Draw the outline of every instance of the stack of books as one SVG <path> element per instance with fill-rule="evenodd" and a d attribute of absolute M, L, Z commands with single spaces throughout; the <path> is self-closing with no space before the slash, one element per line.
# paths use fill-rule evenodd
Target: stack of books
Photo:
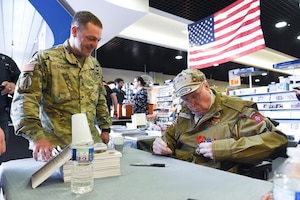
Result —
<path fill-rule="evenodd" d="M 119 151 L 113 150 L 107 150 L 107 151 L 100 153 L 94 153 L 93 167 L 94 171 L 94 179 L 108 177 L 117 176 L 121 175 L 120 168 L 120 159 L 122 155 Z M 60 169 L 64 182 L 70 182 L 71 180 L 72 169 L 73 165 L 73 161 L 69 160 Z"/>

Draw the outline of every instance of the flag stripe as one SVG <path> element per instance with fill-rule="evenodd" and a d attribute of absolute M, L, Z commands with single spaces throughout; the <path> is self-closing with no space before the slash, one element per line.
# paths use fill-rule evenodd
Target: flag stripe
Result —
<path fill-rule="evenodd" d="M 249 23 L 253 23 L 247 26 L 241 26 L 243 25 L 242 23 L 227 27 L 226 29 L 221 29 L 224 30 L 220 32 L 216 32 L 216 39 L 218 39 L 216 42 L 212 43 L 206 45 L 201 47 L 201 49 L 198 48 L 200 47 L 196 47 L 200 50 L 203 51 L 205 51 L 205 48 L 211 48 L 217 45 L 221 44 L 221 45 L 226 41 L 231 41 L 232 39 L 233 38 L 241 32 L 243 31 L 244 32 L 253 31 L 253 28 L 256 27 L 260 28 L 260 23 L 256 18 L 252 20 L 255 22 L 250 21 Z M 222 38 L 219 33 L 225 34 L 229 31 L 230 31 L 232 32 L 229 32 L 228 37 Z M 239 30 L 238 27 L 241 27 Z"/>
<path fill-rule="evenodd" d="M 265 47 L 265 43 L 260 24 L 260 17 L 259 0 L 239 0 L 234 3 L 210 16 L 192 24 L 188 25 L 190 46 L 188 56 L 188 62 L 189 68 L 203 68 L 211 66 L 215 64 L 219 64 L 233 60 L 237 58 L 254 52 Z M 224 14 L 227 16 L 225 19 L 220 16 Z"/>
<path fill-rule="evenodd" d="M 256 35 L 262 35 L 261 31 L 259 27 L 254 27 L 253 30 L 257 30 L 249 34 L 244 32 L 243 32 L 239 34 L 235 34 L 230 37 L 227 37 L 231 40 L 229 40 L 218 42 L 214 45 L 214 49 L 209 49 L 212 47 L 205 47 L 202 49 L 197 50 L 193 51 L 192 52 L 192 48 L 190 52 L 191 58 L 192 58 L 196 56 L 198 57 L 197 53 L 202 53 L 202 56 L 200 57 L 210 56 L 215 55 L 213 54 L 219 53 L 225 49 L 229 46 L 238 44 L 242 42 L 248 41 L 250 36 L 256 37 Z M 238 40 L 235 40 L 235 38 L 238 38 Z M 253 39 L 249 40 L 252 41 L 252 40 Z M 263 40 L 263 37 L 262 38 Z"/>
<path fill-rule="evenodd" d="M 238 53 L 240 50 L 242 53 L 242 49 L 243 51 L 247 51 L 247 48 L 252 47 L 250 48 L 254 48 L 257 44 L 258 45 L 264 44 L 260 41 L 262 40 L 258 40 L 254 41 L 254 40 L 251 42 L 246 42 L 249 44 L 240 47 L 240 49 L 237 49 L 237 46 L 230 47 L 227 49 L 225 50 L 228 50 L 223 52 L 226 52 L 218 55 L 217 55 L 209 60 L 211 62 L 215 62 L 221 57 L 223 57 L 229 55 L 235 56 L 234 55 L 233 53 Z M 203 59 L 193 58 L 195 59 L 190 59 L 193 61 L 198 63 L 196 64 L 205 64 L 205 58 Z M 260 37 L 259 35 L 258 37 Z"/>
<path fill-rule="evenodd" d="M 223 27 L 229 27 L 234 23 L 231 23 L 232 21 L 237 20 L 241 20 L 248 15 L 255 12 L 259 11 L 259 7 L 256 6 L 258 6 L 257 3 L 256 4 L 252 4 L 235 10 L 233 9 L 224 12 L 223 10 L 218 12 L 214 14 L 215 20 L 215 24 L 216 28 Z M 225 19 L 221 17 L 225 15 L 227 16 Z M 243 2 L 246 3 L 246 1 Z M 246 10 L 247 9 L 249 10 Z"/>
<path fill-rule="evenodd" d="M 226 58 L 226 62 L 239 58 L 241 56 L 243 56 L 249 54 L 250 51 L 251 53 L 261 49 L 265 47 L 264 41 L 262 40 L 255 40 L 257 41 L 252 41 L 246 46 L 244 46 L 239 49 L 236 48 L 238 47 L 232 47 L 227 50 L 231 50 L 224 53 L 221 53 L 213 58 L 208 60 L 201 59 L 199 60 L 193 60 L 194 62 L 191 68 L 197 68 L 197 66 L 202 65 L 200 66 L 207 64 L 210 66 L 214 65 L 218 60 L 225 60 Z M 251 48 L 251 50 L 248 49 Z M 257 36 L 260 37 L 262 36 Z M 220 62 L 223 63 L 225 62 Z"/>
<path fill-rule="evenodd" d="M 223 38 L 226 33 L 228 34 L 229 32 L 229 34 L 233 32 L 239 28 L 240 27 L 242 28 L 244 24 L 248 25 L 257 21 L 258 19 L 259 20 L 259 16 L 260 16 L 259 10 L 255 10 L 257 11 L 250 14 L 249 14 L 244 18 L 239 18 L 232 21 L 227 24 L 227 26 L 223 26 L 219 28 L 217 23 L 215 23 L 216 29 L 215 28 L 216 33 L 216 37 L 218 38 L 223 36 Z M 259 21 L 258 24 L 260 24 Z"/>

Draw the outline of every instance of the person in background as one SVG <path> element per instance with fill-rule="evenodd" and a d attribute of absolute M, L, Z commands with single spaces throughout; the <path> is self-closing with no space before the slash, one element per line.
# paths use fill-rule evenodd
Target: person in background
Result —
<path fill-rule="evenodd" d="M 146 84 L 143 78 L 139 76 L 138 76 L 134 78 L 134 80 L 133 85 L 136 90 L 137 88 L 137 91 L 134 96 L 133 101 L 133 113 L 146 113 L 147 115 L 148 109 L 148 95 L 147 91 L 144 87 Z"/>
<path fill-rule="evenodd" d="M 20 71 L 17 65 L 13 59 L 6 55 L 0 53 L 0 89 L 1 93 L 0 98 L 0 127 L 6 136 L 2 138 L 4 138 L 7 146 L 8 142 L 9 136 L 9 128 L 8 124 L 10 120 L 9 114 L 10 110 L 10 103 L 15 90 L 15 84 L 21 72 Z M 0 158 L 0 164 L 2 161 L 2 155 Z M 1 147 L 2 149 L 2 144 Z"/>
<path fill-rule="evenodd" d="M 242 170 L 244 166 L 253 166 L 263 160 L 269 159 L 273 159 L 279 156 L 286 156 L 287 136 L 275 127 L 270 120 L 262 115 L 257 109 L 256 103 L 235 97 L 223 95 L 210 87 L 204 74 L 200 71 L 196 69 L 186 69 L 177 75 L 173 82 L 174 89 L 176 96 L 181 98 L 182 102 L 182 108 L 177 118 L 164 134 L 162 138 L 156 138 L 152 145 L 152 150 L 154 154 L 163 155 L 169 155 L 178 159 L 227 171 L 238 173 Z"/>
<path fill-rule="evenodd" d="M 33 148 L 33 157 L 37 160 L 39 155 L 43 161 L 47 161 L 51 158 L 51 154 L 54 147 L 60 146 L 62 148 L 72 143 L 71 120 L 72 115 L 78 113 L 85 113 L 87 117 L 89 125 L 94 141 L 108 143 L 109 141 L 109 128 L 112 123 L 107 107 L 105 96 L 106 92 L 102 82 L 102 69 L 99 63 L 91 54 L 96 48 L 102 36 L 102 23 L 95 15 L 87 11 L 80 11 L 74 14 L 71 24 L 70 33 L 70 37 L 64 43 L 46 50 L 42 51 L 36 53 L 29 63 L 25 65 L 19 78 L 13 100 L 11 117 L 15 128 L 16 134 L 25 137 L 34 143 Z M 95 119 L 102 131 L 100 136 L 95 124 Z"/>
<path fill-rule="evenodd" d="M 125 91 L 122 90 L 122 88 L 124 84 L 124 83 L 123 79 L 119 78 L 116 78 L 114 82 L 115 82 L 115 88 L 112 89 L 115 94 L 116 94 L 118 102 L 118 104 L 122 104 L 124 99 L 125 99 L 126 94 Z"/>
<path fill-rule="evenodd" d="M 117 107 L 118 103 L 117 98 L 115 94 L 105 81 L 103 81 L 104 86 L 106 90 L 106 100 L 109 113 L 111 113 L 111 106 L 113 106 L 113 117 L 117 117 L 118 115 L 118 111 L 117 113 L 118 105 Z"/>
<path fill-rule="evenodd" d="M 293 89 L 293 90 L 295 93 L 298 100 L 300 101 L 300 88 L 296 87 L 294 88 Z"/>
<path fill-rule="evenodd" d="M 0 126 L 0 154 L 1 156 L 4 152 L 5 154 L 6 148 L 5 135 L 3 130 Z"/>

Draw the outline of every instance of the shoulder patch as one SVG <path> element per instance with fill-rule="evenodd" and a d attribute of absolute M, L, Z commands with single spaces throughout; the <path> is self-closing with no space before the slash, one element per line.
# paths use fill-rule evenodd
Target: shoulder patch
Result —
<path fill-rule="evenodd" d="M 34 69 L 34 64 L 32 63 L 28 63 L 24 65 L 22 69 L 23 72 L 32 72 Z"/>
<path fill-rule="evenodd" d="M 255 121 L 257 122 L 255 123 L 262 123 L 260 122 L 264 121 L 264 117 L 258 112 L 256 111 L 254 111 L 250 113 L 249 118 L 250 118 Z"/>
<path fill-rule="evenodd" d="M 191 116 L 188 114 L 180 112 L 179 115 L 179 117 L 182 117 L 187 119 L 191 119 Z"/>

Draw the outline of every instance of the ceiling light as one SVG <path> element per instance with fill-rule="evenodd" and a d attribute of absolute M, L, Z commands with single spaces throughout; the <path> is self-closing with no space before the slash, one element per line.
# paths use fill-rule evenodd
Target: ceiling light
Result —
<path fill-rule="evenodd" d="M 300 40 L 300 35 L 299 36 L 298 34 L 297 39 Z"/>
<path fill-rule="evenodd" d="M 267 72 L 265 72 L 260 75 L 265 76 L 267 75 Z"/>
<path fill-rule="evenodd" d="M 181 55 L 177 55 L 176 57 L 175 55 L 175 59 L 179 60 L 183 58 L 182 57 Z"/>
<path fill-rule="evenodd" d="M 255 79 L 255 82 L 260 82 L 260 79 Z"/>
<path fill-rule="evenodd" d="M 281 28 L 287 26 L 287 22 L 283 21 L 281 22 L 279 22 L 275 24 L 276 29 L 277 28 Z"/>
<path fill-rule="evenodd" d="M 216 66 L 214 67 L 219 66 L 219 64 L 215 64 L 212 66 Z"/>

